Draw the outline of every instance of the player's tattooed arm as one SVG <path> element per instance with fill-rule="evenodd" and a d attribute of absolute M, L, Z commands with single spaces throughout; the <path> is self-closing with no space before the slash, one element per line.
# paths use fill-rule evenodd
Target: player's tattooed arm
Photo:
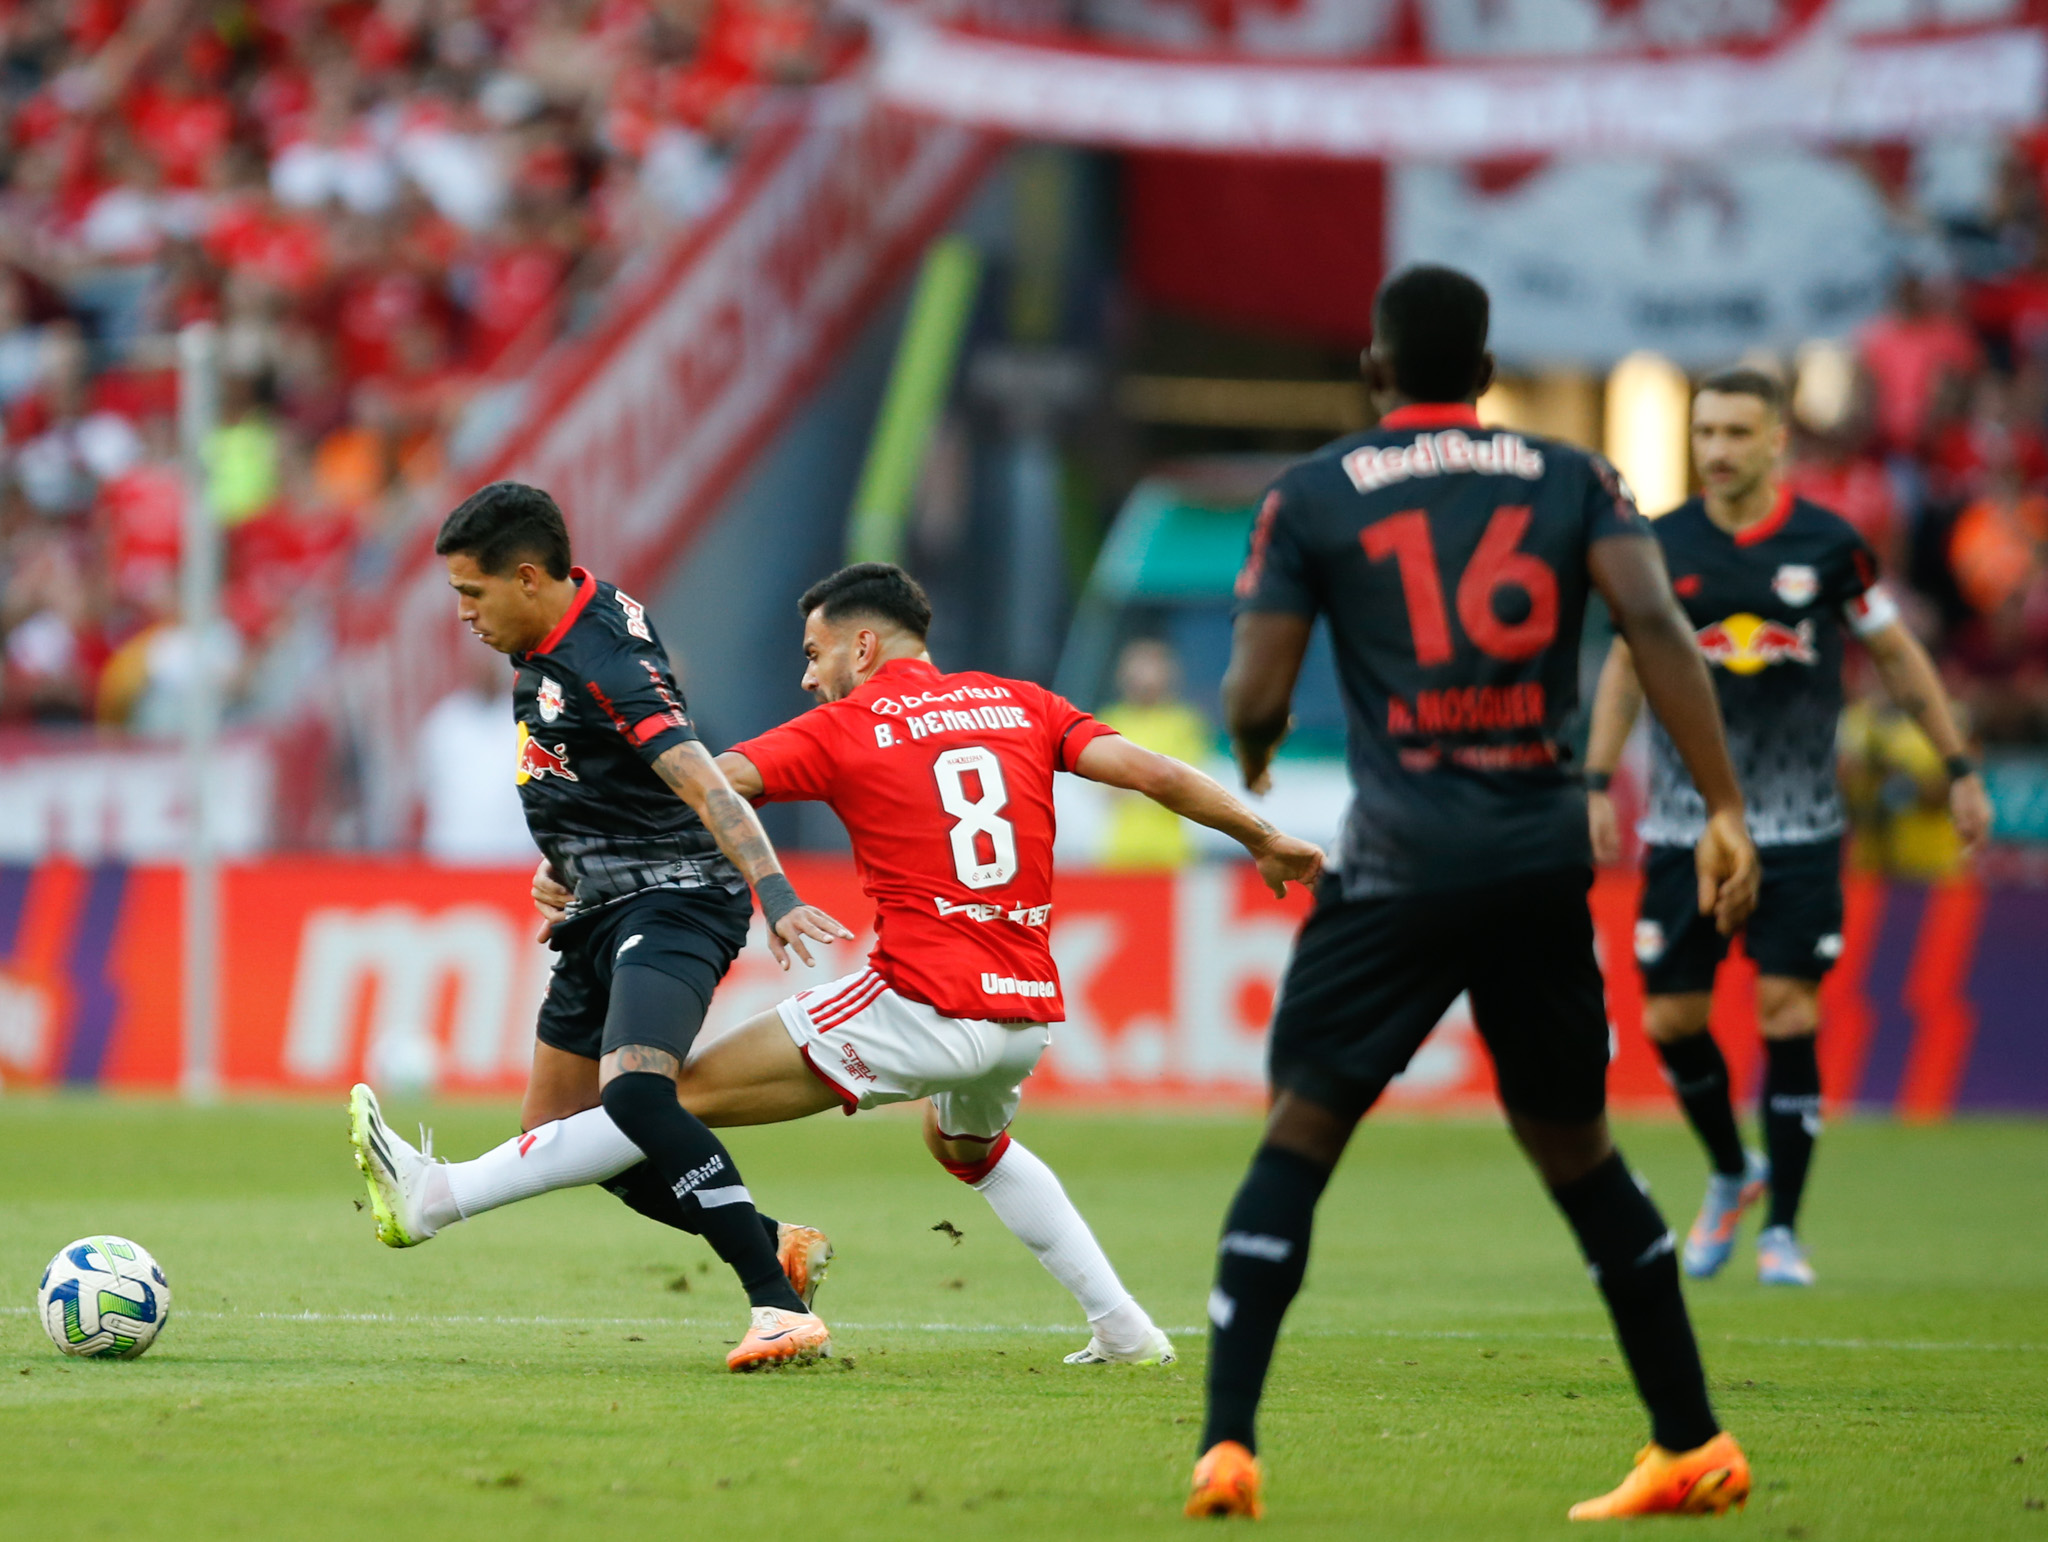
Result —
<path fill-rule="evenodd" d="M 1200 770 L 1171 757 L 1141 748 L 1119 735 L 1103 735 L 1088 742 L 1075 763 L 1076 774 L 1097 782 L 1137 792 L 1186 818 L 1237 839 L 1255 859 L 1262 877 L 1276 895 L 1284 895 L 1287 883 L 1294 882 L 1313 890 L 1325 858 L 1319 847 L 1285 834 Z"/>
<path fill-rule="evenodd" d="M 1716 694 L 1691 628 L 1672 591 L 1659 546 L 1648 534 L 1600 538 L 1588 547 L 1588 572 L 1604 597 L 1629 650 L 1642 691 L 1678 751 L 1709 812 L 1708 830 L 1697 848 L 1700 912 L 1712 914 L 1724 936 L 1739 928 L 1754 908 L 1760 879 L 1759 861 L 1746 829 L 1744 799 L 1728 751 Z"/>
<path fill-rule="evenodd" d="M 692 739 L 672 746 L 654 761 L 653 770 L 695 811 L 720 848 L 760 896 L 769 925 L 769 947 L 778 964 L 787 970 L 791 947 L 806 965 L 813 963 L 806 939 L 823 943 L 852 938 L 853 934 L 828 914 L 798 901 L 753 808 L 739 795 L 701 742 Z"/>
<path fill-rule="evenodd" d="M 1890 698 L 1913 718 L 1946 761 L 1968 760 L 1970 746 L 1958 723 L 1937 670 L 1923 646 L 1903 622 L 1896 621 L 1863 638 Z M 1966 853 L 1974 851 L 1989 834 L 1992 812 L 1981 775 L 1973 771 L 1952 781 L 1949 799 L 1955 826 Z"/>
<path fill-rule="evenodd" d="M 1226 726 L 1246 789 L 1262 795 L 1269 787 L 1271 757 L 1291 727 L 1291 697 L 1312 634 L 1313 618 L 1282 612 L 1249 612 L 1238 617 L 1234 629 L 1231 660 L 1222 685 Z"/>

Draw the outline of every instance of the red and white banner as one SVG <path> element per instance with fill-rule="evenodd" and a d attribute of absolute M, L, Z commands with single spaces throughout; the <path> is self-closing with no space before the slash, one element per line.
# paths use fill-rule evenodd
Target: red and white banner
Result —
<path fill-rule="evenodd" d="M 523 423 L 493 460 L 447 490 L 450 503 L 488 481 L 511 478 L 548 488 L 567 513 L 579 563 L 628 588 L 660 583 L 672 559 L 977 183 L 998 142 L 980 131 L 908 117 L 856 84 L 807 92 L 788 119 L 760 131 L 722 204 L 614 300 L 596 331 L 551 355 L 535 379 Z M 380 616 L 364 618 L 347 685 L 367 742 L 402 747 L 425 709 L 461 679 L 460 650 L 477 646 L 460 630 L 428 528 L 417 534 Z M 394 835 L 396 798 L 371 768 L 380 831 Z"/>
<path fill-rule="evenodd" d="M 1734 143 L 1889 141 L 1954 130 L 2016 128 L 2039 120 L 2048 97 L 2048 40 L 2038 28 L 2017 25 L 1901 35 L 1846 37 L 1819 25 L 1772 51 L 1566 56 L 1385 65 L 1316 63 L 1121 51 L 1080 42 L 988 35 L 891 15 L 882 28 L 876 80 L 883 97 L 906 109 L 944 120 L 1027 137 L 1125 147 L 1246 155 L 1449 160 L 1524 155 L 1645 152 L 1690 154 Z"/>
<path fill-rule="evenodd" d="M 335 1095 L 362 1077 L 390 1087 L 510 1096 L 524 1086 L 536 1012 L 554 956 L 534 941 L 526 869 L 452 871 L 414 862 L 302 858 L 229 867 L 225 876 L 222 1074 L 232 1093 Z M 1247 866 L 1233 863 L 1144 876 L 1065 871 L 1056 876 L 1051 934 L 1070 1012 L 1027 1090 L 1027 1104 L 1256 1105 L 1262 1096 L 1266 1027 L 1306 901 L 1274 901 Z M 2048 991 L 2048 891 L 1957 883 L 1927 889 L 1860 878 L 1849 883 L 1844 955 L 1823 990 L 1822 1072 L 1831 1097 L 1930 1118 L 1960 1108 L 2048 1109 L 2048 1042 L 2037 1031 L 2039 1002 Z M 171 1090 L 180 1074 L 178 875 L 174 869 L 56 864 L 0 868 L 0 1082 Z M 858 967 L 873 918 L 847 861 L 815 858 L 791 863 L 802 892 L 864 935 L 827 951 L 819 972 L 778 972 L 756 932 L 717 994 L 709 1034 L 740 1024 L 795 991 Z M 1616 1048 L 1609 1089 L 1620 1104 L 1669 1108 L 1669 1093 L 1639 1026 L 1641 985 L 1630 955 L 1638 882 L 1633 872 L 1602 873 L 1592 896 Z M 1467 1010 L 1455 1005 L 1387 1097 L 1393 1109 L 1464 1110 L 1490 1106 L 1492 1072 Z M 1751 968 L 1724 971 L 1714 1018 L 1739 1084 L 1753 1088 L 1759 1064 Z"/>

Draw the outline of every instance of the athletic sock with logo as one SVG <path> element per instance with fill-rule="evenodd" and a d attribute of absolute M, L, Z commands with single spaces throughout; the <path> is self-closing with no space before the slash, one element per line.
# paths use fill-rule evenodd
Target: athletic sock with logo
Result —
<path fill-rule="evenodd" d="M 680 1201 L 662 1176 L 649 1162 L 642 1160 L 632 1167 L 601 1183 L 601 1187 L 639 1214 L 662 1224 L 693 1235 L 701 1234 L 701 1207 Z M 779 1247 L 779 1222 L 757 1210 L 756 1214 L 771 1247 Z"/>
<path fill-rule="evenodd" d="M 1821 1094 L 1816 1035 L 1810 1034 L 1764 1041 L 1767 1059 L 1762 1120 L 1771 1169 L 1769 1226 L 1794 1228 L 1816 1141 L 1821 1131 Z"/>
<path fill-rule="evenodd" d="M 973 1166 L 945 1165 L 984 1196 L 998 1217 L 1076 1299 L 1097 1335 L 1110 1350 L 1132 1354 L 1146 1347 L 1153 1324 L 1124 1287 L 1090 1229 L 1050 1168 L 1032 1152 L 1006 1135 L 993 1142 L 989 1156 Z"/>
<path fill-rule="evenodd" d="M 1729 1073 L 1723 1054 L 1710 1032 L 1704 1030 L 1657 1045 L 1671 1084 L 1691 1124 L 1707 1150 L 1714 1170 L 1725 1177 L 1741 1177 L 1747 1168 L 1731 1094 Z"/>
<path fill-rule="evenodd" d="M 1703 1369 L 1680 1287 L 1674 1239 L 1657 1209 L 1633 1178 L 1617 1151 L 1586 1175 L 1551 1192 L 1571 1225 L 1612 1317 L 1620 1345 L 1651 1417 L 1654 1441 L 1669 1451 L 1688 1451 L 1712 1439 L 1719 1429 L 1710 1405 Z"/>
<path fill-rule="evenodd" d="M 427 1221 L 438 1227 L 553 1190 L 608 1181 L 646 1160 L 638 1147 L 622 1133 L 601 1107 L 535 1127 L 467 1162 L 450 1163 L 437 1170 L 446 1186 L 436 1185 L 430 1171 L 426 1195 Z"/>
<path fill-rule="evenodd" d="M 1207 1418 L 1199 1449 L 1205 1451 L 1221 1441 L 1235 1441 L 1254 1451 L 1256 1413 L 1281 1323 L 1304 1278 L 1315 1209 L 1332 1170 L 1296 1153 L 1268 1145 L 1260 1147 L 1225 1219 L 1215 1283 L 1207 1305 L 1211 1324 Z"/>
<path fill-rule="evenodd" d="M 752 1306 L 806 1311 L 787 1279 L 732 1159 L 712 1132 L 678 1103 L 672 1078 L 644 1070 L 617 1074 L 602 1090 L 604 1109 L 647 1156 L 687 1212 L 694 1207 L 694 1225 L 685 1228 L 701 1234 L 738 1277 Z"/>

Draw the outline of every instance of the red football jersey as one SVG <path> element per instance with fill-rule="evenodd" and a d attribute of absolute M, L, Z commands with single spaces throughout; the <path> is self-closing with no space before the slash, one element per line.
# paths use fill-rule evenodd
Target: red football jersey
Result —
<path fill-rule="evenodd" d="M 1049 938 L 1055 821 L 1052 780 L 1056 770 L 1070 771 L 1088 742 L 1115 731 L 1038 685 L 975 672 L 943 674 L 923 661 L 891 661 L 852 694 L 732 748 L 759 768 L 767 801 L 823 801 L 848 829 L 864 890 L 877 907 L 877 939 L 871 965 L 898 993 L 959 1019 L 1059 1021 L 1066 1015 Z"/>

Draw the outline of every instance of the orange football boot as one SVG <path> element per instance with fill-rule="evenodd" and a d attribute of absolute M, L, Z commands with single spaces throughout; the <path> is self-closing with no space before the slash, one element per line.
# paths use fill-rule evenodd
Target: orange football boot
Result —
<path fill-rule="evenodd" d="M 806 1362 L 828 1355 L 830 1348 L 829 1330 L 817 1316 L 770 1307 L 752 1307 L 749 1329 L 739 1344 L 727 1353 L 728 1369 L 739 1373 L 768 1367 Z"/>
<path fill-rule="evenodd" d="M 1188 1517 L 1244 1517 L 1257 1520 L 1263 1516 L 1262 1490 L 1263 1472 L 1258 1460 L 1242 1443 L 1225 1440 L 1210 1448 L 1196 1463 L 1184 1512 Z"/>
<path fill-rule="evenodd" d="M 807 1226 L 778 1223 L 778 1259 L 792 1288 L 808 1308 L 813 1304 L 815 1296 L 827 1273 L 834 1254 L 829 1240 L 821 1230 Z"/>
<path fill-rule="evenodd" d="M 1751 1476 L 1748 1461 L 1733 1436 L 1724 1431 L 1705 1444 L 1686 1452 L 1675 1453 L 1654 1444 L 1642 1448 L 1629 1475 L 1611 1493 L 1573 1505 L 1568 1513 L 1572 1520 L 1593 1520 L 1661 1514 L 1717 1515 L 1745 1505 L 1750 1492 Z"/>

